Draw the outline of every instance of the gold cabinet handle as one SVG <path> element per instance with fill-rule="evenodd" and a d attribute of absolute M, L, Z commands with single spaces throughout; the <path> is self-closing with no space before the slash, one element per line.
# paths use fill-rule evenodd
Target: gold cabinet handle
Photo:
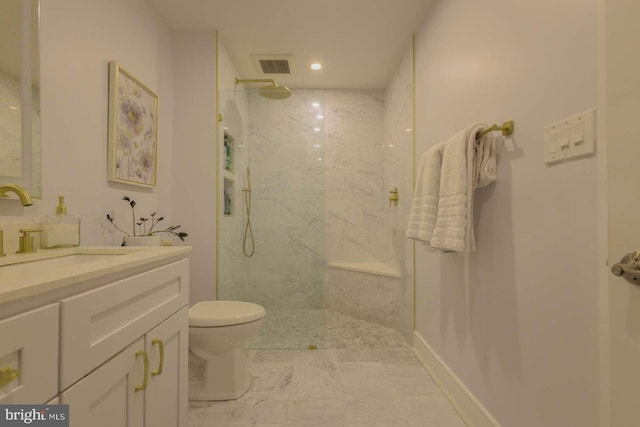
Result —
<path fill-rule="evenodd" d="M 151 372 L 151 376 L 161 375 L 163 371 L 164 361 L 164 345 L 162 340 L 156 338 L 152 340 L 152 346 L 157 344 L 159 348 L 159 365 L 158 369 Z"/>
<path fill-rule="evenodd" d="M 0 388 L 4 387 L 16 379 L 20 377 L 20 371 L 9 367 L 5 367 L 0 369 Z"/>
<path fill-rule="evenodd" d="M 144 362 L 144 376 L 142 385 L 137 385 L 133 388 L 136 393 L 140 391 L 144 391 L 146 389 L 148 381 L 149 367 L 149 363 L 148 356 L 147 352 L 142 350 L 138 350 L 135 354 L 136 357 L 142 357 Z"/>

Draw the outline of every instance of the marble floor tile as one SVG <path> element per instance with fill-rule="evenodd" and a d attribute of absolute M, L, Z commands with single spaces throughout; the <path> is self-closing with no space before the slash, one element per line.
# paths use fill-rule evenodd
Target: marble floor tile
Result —
<path fill-rule="evenodd" d="M 466 425 L 456 412 L 448 400 L 444 396 L 436 397 L 431 395 L 426 397 L 407 397 L 399 400 L 399 408 L 408 414 L 408 419 L 410 427 L 466 427 Z"/>
<path fill-rule="evenodd" d="M 339 364 L 345 363 L 356 362 L 379 362 L 380 360 L 378 356 L 374 350 L 366 348 L 360 349 L 337 349 L 336 353 Z"/>
<path fill-rule="evenodd" d="M 339 427 L 346 426 L 348 421 L 347 419 L 344 399 L 327 398 L 323 399 L 297 399 L 289 402 L 286 427 L 321 427 Z"/>
<path fill-rule="evenodd" d="M 382 363 L 389 365 L 395 365 L 399 364 L 406 365 L 410 365 L 414 366 L 419 363 L 417 358 L 411 349 L 407 346 L 396 349 L 381 349 L 375 350 L 376 355 Z"/>
<path fill-rule="evenodd" d="M 295 352 L 288 350 L 248 350 L 247 354 L 249 360 L 255 363 L 293 363 L 295 360 Z"/>
<path fill-rule="evenodd" d="M 237 427 L 253 426 L 261 424 L 283 424 L 286 419 L 286 411 L 287 403 L 284 397 L 272 394 L 262 394 L 248 393 L 234 401 L 213 402 L 208 405 L 190 405 L 188 413 L 188 427 L 207 427 L 214 426 Z"/>
<path fill-rule="evenodd" d="M 394 398 L 373 397 L 368 399 L 361 399 L 355 400 L 347 404 L 346 413 L 349 425 L 409 426 L 410 422 L 407 415 L 400 410 Z"/>
<path fill-rule="evenodd" d="M 268 392 L 277 393 L 283 396 L 287 396 L 291 391 L 294 372 L 294 367 L 292 363 L 255 363 L 250 365 L 249 370 L 251 378 L 251 392 Z"/>
<path fill-rule="evenodd" d="M 238 400 L 215 402 L 190 402 L 188 427 L 237 427 L 241 426 L 288 427 L 465 427 L 464 423 L 415 356 L 411 348 L 398 331 L 327 310 L 294 310 L 289 313 L 275 313 L 267 330 L 247 353 L 252 388 Z M 314 337 L 318 350 L 309 350 L 303 344 L 308 336 Z M 290 349 L 282 349 L 284 344 L 298 342 Z M 268 343 L 269 338 L 278 341 Z"/>

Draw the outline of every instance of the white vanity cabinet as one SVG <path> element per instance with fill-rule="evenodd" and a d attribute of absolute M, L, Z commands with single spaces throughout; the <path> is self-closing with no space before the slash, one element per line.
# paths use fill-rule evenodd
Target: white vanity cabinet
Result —
<path fill-rule="evenodd" d="M 177 313 L 155 328 L 146 335 L 145 347 L 149 355 L 150 375 L 145 393 L 145 427 L 165 427 L 182 426 L 186 427 L 187 423 L 188 381 L 188 309 L 186 306 Z"/>
<path fill-rule="evenodd" d="M 124 279 L 60 301 L 61 324 L 60 351 L 60 403 L 70 405 L 70 425 L 80 427 L 86 426 L 169 427 L 186 426 L 188 365 L 188 260 L 181 260 Z"/>
<path fill-rule="evenodd" d="M 144 427 L 144 392 L 134 392 L 135 388 L 144 382 L 144 373 L 143 360 L 136 356 L 137 352 L 144 348 L 144 338 L 140 338 L 114 357 L 60 395 L 60 403 L 69 405 L 70 426 L 115 427 Z"/>
<path fill-rule="evenodd" d="M 60 399 L 61 403 L 70 405 L 70 426 L 115 427 L 165 427 L 186 426 L 186 383 L 185 378 L 187 367 L 188 309 L 185 307 L 141 338 L 137 340 L 100 367 L 61 394 Z"/>
<path fill-rule="evenodd" d="M 34 254 L 0 257 L 0 404 L 68 404 L 70 427 L 187 427 L 188 349 L 189 247 L 77 247 L 39 251 Z"/>
<path fill-rule="evenodd" d="M 58 304 L 51 304 L 0 321 L 0 404 L 44 403 L 55 397 L 58 391 Z"/>

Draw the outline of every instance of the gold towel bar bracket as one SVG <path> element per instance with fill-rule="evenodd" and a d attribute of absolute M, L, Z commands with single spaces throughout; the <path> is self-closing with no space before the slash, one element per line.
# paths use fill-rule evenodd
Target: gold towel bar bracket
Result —
<path fill-rule="evenodd" d="M 477 133 L 476 140 L 487 134 L 493 131 L 502 131 L 502 136 L 508 136 L 512 134 L 514 130 L 514 120 L 510 120 L 505 122 L 500 126 L 496 124 L 486 128 Z"/>

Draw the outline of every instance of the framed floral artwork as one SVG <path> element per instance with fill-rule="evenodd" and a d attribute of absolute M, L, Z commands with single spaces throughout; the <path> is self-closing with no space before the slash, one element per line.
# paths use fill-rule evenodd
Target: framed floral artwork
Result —
<path fill-rule="evenodd" d="M 158 95 L 118 65 L 115 61 L 110 61 L 109 66 L 109 106 L 108 129 L 108 180 L 128 184 L 152 188 L 156 186 L 157 173 L 158 111 Z"/>

